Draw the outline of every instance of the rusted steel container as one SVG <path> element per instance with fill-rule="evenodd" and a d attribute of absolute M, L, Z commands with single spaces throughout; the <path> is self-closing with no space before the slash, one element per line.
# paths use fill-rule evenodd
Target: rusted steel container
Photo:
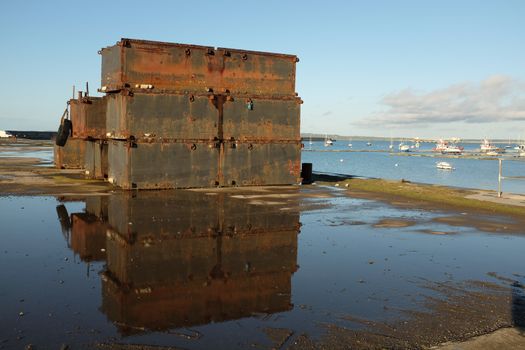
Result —
<path fill-rule="evenodd" d="M 155 142 L 154 143 L 118 141 L 108 141 L 108 181 L 124 189 L 160 189 L 208 187 L 218 185 L 219 144 L 215 142 L 169 142 L 165 143 Z"/>
<path fill-rule="evenodd" d="M 301 143 L 292 141 L 288 142 L 258 143 L 254 142 L 240 142 L 234 141 L 222 143 L 220 158 L 220 186 L 227 186 L 277 185 L 294 184 L 300 182 L 301 160 Z"/>
<path fill-rule="evenodd" d="M 160 42 L 129 39 L 121 39 L 116 45 L 104 48 L 100 52 L 102 59 L 101 90 L 106 92 L 129 88 L 147 89 L 152 91 L 165 90 L 203 92 L 212 90 L 216 92 L 229 92 L 239 94 L 272 95 L 295 95 L 296 56 L 280 54 L 221 48 L 216 49 L 212 47 Z"/>
<path fill-rule="evenodd" d="M 300 104 L 303 102 L 298 98 L 283 98 L 279 99 L 257 98 L 229 97 L 224 104 L 222 122 L 223 120 L 222 135 L 224 140 L 255 141 L 253 142 L 266 141 L 289 140 L 300 141 Z"/>
<path fill-rule="evenodd" d="M 69 101 L 70 107 L 70 116 L 72 123 L 72 136 L 75 138 L 81 138 L 85 139 L 89 138 L 96 139 L 104 139 L 106 136 L 106 97 L 95 97 L 88 96 L 77 99 L 72 99 Z"/>
<path fill-rule="evenodd" d="M 250 141 L 293 140 L 300 141 L 300 99 L 296 98 L 277 99 L 233 97 L 229 95 L 211 95 L 130 93 L 128 89 L 121 92 L 107 95 L 108 104 L 107 125 L 108 136 L 114 139 L 127 139 L 131 137 L 136 139 L 171 140 L 195 140 L 230 139 Z"/>
<path fill-rule="evenodd" d="M 86 147 L 84 167 L 85 171 L 86 177 L 92 179 L 104 179 L 108 177 L 108 144 L 106 140 L 86 140 Z"/>
<path fill-rule="evenodd" d="M 278 185 L 294 184 L 300 182 L 301 160 L 301 142 L 258 143 L 252 142 L 180 142 L 155 143 L 119 141 L 114 140 L 109 142 L 108 149 L 108 180 L 115 185 L 125 189 L 158 189 L 227 186 Z"/>
<path fill-rule="evenodd" d="M 114 139 L 128 139 L 132 137 L 136 139 L 168 140 L 212 140 L 218 138 L 219 126 L 219 112 L 212 98 L 206 95 L 178 94 L 157 94 L 132 92 L 125 90 L 120 93 L 107 94 L 107 136 Z"/>
<path fill-rule="evenodd" d="M 72 227 L 71 228 L 71 249 L 84 261 L 101 261 L 105 260 L 106 256 L 105 250 L 106 246 L 106 236 L 107 224 L 94 215 L 86 213 L 73 213 L 71 216 Z"/>
<path fill-rule="evenodd" d="M 62 147 L 54 145 L 54 163 L 56 168 L 63 169 L 81 169 L 84 167 L 86 147 L 86 141 L 82 139 L 69 138 L 66 144 Z"/>

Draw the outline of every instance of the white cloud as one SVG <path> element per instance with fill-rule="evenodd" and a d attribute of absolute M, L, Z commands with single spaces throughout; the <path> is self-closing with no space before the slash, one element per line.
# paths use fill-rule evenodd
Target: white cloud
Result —
<path fill-rule="evenodd" d="M 462 83 L 453 85 L 443 89 L 425 93 L 418 93 L 410 89 L 407 89 L 384 96 L 380 102 L 387 108 L 356 123 L 363 126 L 379 125 L 386 126 L 428 125 L 438 123 L 462 122 L 467 123 L 481 123 L 519 121 L 525 121 L 525 83 L 519 81 L 503 75 L 496 75 L 488 78 L 478 83 Z"/>

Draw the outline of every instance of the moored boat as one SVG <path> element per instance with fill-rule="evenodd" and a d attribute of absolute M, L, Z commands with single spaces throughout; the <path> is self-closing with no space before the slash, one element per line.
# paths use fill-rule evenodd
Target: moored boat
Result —
<path fill-rule="evenodd" d="M 333 145 L 333 141 L 331 137 L 330 139 L 326 134 L 324 144 L 325 147 L 331 146 Z"/>
<path fill-rule="evenodd" d="M 410 146 L 406 144 L 402 143 L 400 143 L 398 147 L 399 151 L 404 152 L 409 152 L 410 150 Z"/>
<path fill-rule="evenodd" d="M 443 154 L 448 154 L 457 155 L 461 155 L 463 151 L 463 147 L 461 147 L 454 145 L 449 145 L 442 149 L 441 152 Z"/>
<path fill-rule="evenodd" d="M 480 152 L 484 153 L 493 152 L 498 152 L 499 150 L 499 148 L 495 145 L 491 143 L 488 139 L 484 139 L 480 145 Z"/>
<path fill-rule="evenodd" d="M 446 170 L 454 170 L 453 166 L 450 163 L 444 161 L 436 163 L 436 167 L 439 169 Z"/>
<path fill-rule="evenodd" d="M 436 145 L 432 150 L 435 152 L 441 152 L 448 147 L 448 142 L 442 139 L 439 139 L 436 144 Z"/>

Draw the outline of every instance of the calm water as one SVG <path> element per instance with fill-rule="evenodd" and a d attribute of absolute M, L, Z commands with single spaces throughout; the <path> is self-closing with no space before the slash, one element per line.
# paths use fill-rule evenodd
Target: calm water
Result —
<path fill-rule="evenodd" d="M 419 151 L 411 152 L 411 156 L 391 154 L 387 152 L 390 142 L 374 142 L 371 146 L 367 146 L 365 141 L 352 141 L 352 150 L 357 152 L 318 152 L 328 150 L 349 150 L 348 141 L 336 141 L 332 147 L 324 147 L 323 142 L 315 142 L 311 145 L 305 139 L 305 149 L 309 150 L 311 146 L 312 151 L 302 151 L 302 162 L 312 162 L 314 171 L 327 172 L 397 180 L 403 179 L 415 182 L 470 188 L 493 190 L 498 190 L 498 160 L 469 159 L 460 157 L 456 158 L 429 157 L 417 156 L 424 154 L 428 155 L 434 144 L 422 144 Z M 503 176 L 525 176 L 525 159 L 516 157 L 517 154 L 509 151 L 504 157 L 509 158 L 503 162 Z M 502 188 L 504 192 L 519 193 L 525 193 L 525 180 L 508 180 L 503 181 Z M 437 169 L 435 164 L 440 161 L 448 161 L 456 170 L 450 171 Z M 463 144 L 466 151 L 474 151 L 479 148 L 479 144 Z M 373 150 L 386 152 L 364 152 Z M 397 149 L 398 143 L 394 143 L 394 148 Z M 505 147 L 505 143 L 497 146 Z"/>
<path fill-rule="evenodd" d="M 375 320 L 389 320 L 401 317 L 399 309 L 422 309 L 423 297 L 435 295 L 423 281 L 497 280 L 486 274 L 491 272 L 523 282 L 523 257 L 525 234 L 488 234 L 467 226 L 452 227 L 431 221 L 447 214 L 416 210 L 402 210 L 377 202 L 345 197 L 341 191 L 303 187 L 277 192 L 236 192 L 153 191 L 88 198 L 82 201 L 64 202 L 52 197 L 0 197 L 0 282 L 0 345 L 5 349 L 20 349 L 31 342 L 39 348 L 58 349 L 62 344 L 90 346 L 94 341 L 165 345 L 196 349 L 215 348 L 275 347 L 267 335 L 269 328 L 286 328 L 294 332 L 290 340 L 305 332 L 314 338 L 323 333 L 326 321 L 348 327 L 358 326 L 341 318 L 348 315 Z M 416 221 L 414 226 L 403 228 L 377 228 L 372 225 L 385 218 Z M 449 233 L 444 235 L 427 234 L 425 230 L 437 230 Z"/>

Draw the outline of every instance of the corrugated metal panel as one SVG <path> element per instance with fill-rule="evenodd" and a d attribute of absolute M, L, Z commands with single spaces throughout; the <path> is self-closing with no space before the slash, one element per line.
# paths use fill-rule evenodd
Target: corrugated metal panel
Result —
<path fill-rule="evenodd" d="M 108 95 L 107 129 L 110 137 L 116 139 L 127 139 L 131 137 L 138 139 L 165 140 L 212 140 L 218 138 L 219 124 L 219 113 L 211 98 L 205 95 L 197 96 L 185 94 L 165 94 L 131 93 L 125 92 Z"/>
<path fill-rule="evenodd" d="M 226 141 L 231 139 L 245 141 L 270 141 L 291 140 L 300 141 L 300 106 L 301 100 L 297 98 L 281 99 L 274 99 L 233 97 L 228 99 L 224 104 L 223 111 L 223 137 Z"/>
<path fill-rule="evenodd" d="M 221 170 L 220 185 L 225 186 L 275 185 L 293 184 L 300 182 L 301 158 L 301 142 L 260 143 L 250 142 L 226 142 L 221 149 Z"/>
<path fill-rule="evenodd" d="M 176 143 L 172 142 L 166 143 L 148 143 L 140 142 L 132 143 L 124 141 L 110 141 L 108 148 L 108 180 L 114 184 L 125 189 L 158 189 L 181 188 L 209 187 L 218 184 L 219 149 L 215 142 L 194 142 Z"/>
<path fill-rule="evenodd" d="M 215 49 L 211 47 L 158 42 L 128 39 L 123 39 L 114 46 L 108 47 L 101 50 L 102 60 L 102 70 L 101 85 L 103 91 L 113 91 L 128 87 L 132 88 L 151 85 L 153 90 L 162 89 L 181 91 L 204 91 L 210 88 L 217 92 L 224 92 L 229 91 L 233 93 L 265 95 L 293 95 L 295 91 L 295 68 L 297 60 L 297 56 L 231 49 Z"/>
<path fill-rule="evenodd" d="M 86 141 L 81 139 L 69 138 L 66 144 L 62 147 L 54 145 L 54 163 L 57 168 L 72 169 L 81 169 L 84 167 L 86 147 Z"/>
<path fill-rule="evenodd" d="M 69 101 L 70 107 L 70 116 L 72 123 L 72 136 L 75 138 L 83 138 L 104 139 L 106 136 L 106 97 L 85 97 L 81 99 L 72 99 Z"/>

